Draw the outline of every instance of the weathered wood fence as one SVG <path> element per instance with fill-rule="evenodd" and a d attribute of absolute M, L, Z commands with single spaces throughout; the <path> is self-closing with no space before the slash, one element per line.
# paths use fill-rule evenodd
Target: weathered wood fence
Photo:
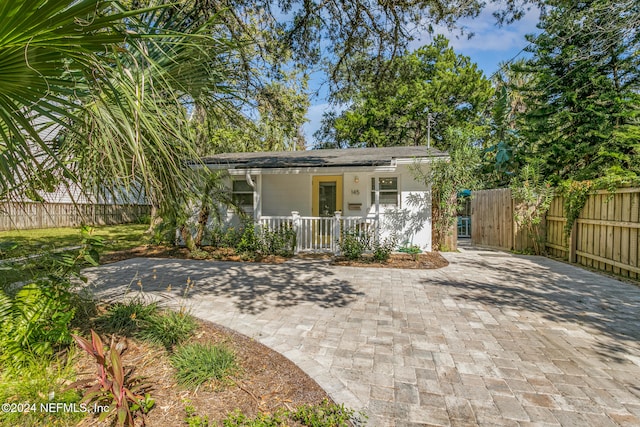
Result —
<path fill-rule="evenodd" d="M 556 197 L 547 216 L 547 246 L 549 254 L 585 266 L 635 279 L 640 278 L 640 249 L 639 245 L 640 225 L 640 188 L 618 189 L 613 195 L 607 191 L 599 191 L 590 195 L 568 238 L 563 232 L 566 222 L 566 216 L 564 210 L 564 201 L 562 197 Z"/>
<path fill-rule="evenodd" d="M 96 225 L 110 225 L 137 222 L 142 217 L 150 214 L 150 205 L 83 204 L 63 203 L 0 203 L 0 231 L 57 227 L 71 227 L 83 224 Z"/>
<path fill-rule="evenodd" d="M 636 279 L 640 278 L 640 188 L 623 188 L 612 194 L 607 191 L 598 191 L 590 195 L 569 236 L 564 231 L 567 220 L 564 208 L 564 199 L 560 196 L 555 197 L 546 216 L 543 228 L 546 239 L 546 250 L 548 255 L 592 268 Z M 513 203 L 509 189 L 475 191 L 472 201 L 472 240 L 474 244 L 490 246 L 510 250 L 526 250 L 531 244 L 525 231 L 518 230 L 513 219 Z"/>
<path fill-rule="evenodd" d="M 534 244 L 528 236 L 526 231 L 519 228 L 513 219 L 514 205 L 510 189 L 493 189 L 493 190 L 473 191 L 471 202 L 471 239 L 474 244 L 499 248 L 508 250 L 525 251 Z"/>

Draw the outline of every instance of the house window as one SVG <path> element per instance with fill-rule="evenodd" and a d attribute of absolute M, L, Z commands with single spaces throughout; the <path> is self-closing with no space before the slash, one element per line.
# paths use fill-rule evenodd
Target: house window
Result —
<path fill-rule="evenodd" d="M 253 208 L 253 188 L 244 180 L 234 180 L 232 184 L 232 200 L 239 206 L 243 208 Z"/>
<path fill-rule="evenodd" d="M 376 179 L 378 180 L 379 188 L 379 201 L 380 205 L 385 205 L 398 206 L 398 181 L 397 177 L 379 177 L 377 178 L 371 178 L 371 202 L 373 206 L 375 203 L 375 189 Z"/>

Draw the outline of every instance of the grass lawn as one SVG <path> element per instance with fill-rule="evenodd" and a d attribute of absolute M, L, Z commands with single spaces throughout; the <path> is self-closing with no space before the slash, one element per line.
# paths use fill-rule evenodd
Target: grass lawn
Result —
<path fill-rule="evenodd" d="M 36 254 L 41 254 L 61 248 L 78 246 L 81 241 L 80 227 L 75 228 L 59 228 L 7 231 L 0 232 L 0 260 L 21 257 Z M 101 252 L 105 253 L 132 248 L 145 243 L 144 233 L 149 226 L 144 224 L 125 224 L 127 225 L 104 226 L 95 227 L 94 234 L 103 237 L 105 246 Z M 51 263 L 44 257 L 20 262 L 0 263 L 0 289 L 9 284 L 29 279 L 38 276 L 47 271 Z M 18 245 L 12 249 L 7 249 L 7 245 L 10 241 Z"/>
<path fill-rule="evenodd" d="M 56 228 L 27 230 L 5 231 L 0 232 L 0 242 L 15 242 L 17 247 L 4 253 L 0 252 L 0 259 L 4 259 L 24 256 L 41 252 L 79 245 L 81 239 L 80 228 Z M 125 225 L 103 226 L 96 226 L 94 230 L 95 235 L 103 237 L 105 245 L 103 252 L 107 252 L 127 249 L 141 245 L 145 240 L 144 233 L 148 226 L 144 224 L 127 224 Z"/>

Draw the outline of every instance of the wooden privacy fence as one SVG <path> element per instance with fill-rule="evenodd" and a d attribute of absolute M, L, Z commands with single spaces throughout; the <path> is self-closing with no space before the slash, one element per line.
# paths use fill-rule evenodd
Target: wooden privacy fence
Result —
<path fill-rule="evenodd" d="M 471 239 L 474 244 L 499 248 L 509 250 L 524 251 L 534 244 L 528 236 L 526 230 L 520 229 L 513 220 L 514 206 L 511 190 L 507 189 L 499 189 L 475 191 L 472 193 L 471 206 Z"/>
<path fill-rule="evenodd" d="M 142 217 L 150 214 L 150 206 L 134 204 L 130 205 L 98 204 L 48 203 L 0 203 L 0 231 L 58 227 L 71 227 L 83 224 L 98 225 L 109 225 L 136 222 Z"/>
<path fill-rule="evenodd" d="M 564 198 L 558 195 L 554 198 L 541 228 L 546 235 L 546 250 L 548 255 L 592 268 L 636 279 L 640 278 L 640 188 L 624 188 L 612 193 L 605 191 L 597 191 L 589 196 L 583 209 L 572 228 L 570 235 L 566 235 L 564 231 L 567 220 L 564 208 Z M 532 243 L 525 230 L 518 230 L 513 218 L 513 202 L 510 189 L 477 191 L 473 193 L 472 206 L 472 240 L 474 244 L 489 246 L 509 250 L 523 251 L 530 247 Z"/>
<path fill-rule="evenodd" d="M 566 216 L 564 210 L 564 201 L 562 197 L 555 198 L 547 215 L 546 243 L 549 254 L 585 266 L 635 279 L 640 278 L 640 249 L 639 245 L 640 223 L 640 188 L 622 188 L 613 193 L 606 191 L 597 191 L 589 196 L 583 209 L 572 228 L 570 236 L 566 238 L 563 231 L 566 223 Z"/>

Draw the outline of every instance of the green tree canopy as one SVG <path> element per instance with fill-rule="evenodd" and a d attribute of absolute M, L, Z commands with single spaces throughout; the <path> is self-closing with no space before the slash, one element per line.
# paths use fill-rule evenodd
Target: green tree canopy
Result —
<path fill-rule="evenodd" d="M 281 26 L 264 10 L 243 7 L 240 3 L 236 4 L 199 0 L 193 1 L 153 0 L 126 0 L 131 7 L 145 7 L 162 4 L 162 13 L 157 18 L 160 24 L 178 22 L 180 31 L 192 31 L 215 17 L 215 26 L 209 27 L 218 37 L 222 36 L 235 41 L 236 64 L 233 79 L 229 76 L 239 96 L 233 100 L 232 107 L 238 114 L 219 114 L 212 118 L 208 108 L 196 105 L 193 119 L 198 130 L 198 147 L 201 155 L 210 155 L 221 152 L 285 150 L 299 147 L 304 149 L 305 143 L 302 127 L 309 104 L 309 97 L 307 83 L 308 77 L 304 65 L 292 59 L 294 54 L 291 46 L 283 41 Z"/>
<path fill-rule="evenodd" d="M 204 137 L 208 140 L 204 144 L 206 150 L 204 154 L 209 155 L 224 152 L 304 150 L 306 146 L 302 126 L 306 121 L 305 117 L 309 104 L 309 97 L 306 91 L 306 77 L 299 82 L 295 76 L 288 75 L 282 78 L 265 83 L 250 96 L 245 105 L 246 114 L 227 117 L 223 120 L 217 120 Z"/>
<path fill-rule="evenodd" d="M 322 146 L 371 146 L 426 145 L 429 136 L 433 145 L 443 149 L 448 148 L 443 132 L 448 128 L 465 126 L 476 134 L 486 126 L 486 111 L 493 92 L 490 82 L 468 57 L 458 54 L 448 45 L 448 39 L 437 35 L 432 44 L 424 46 L 409 54 L 385 62 L 385 72 L 383 76 L 370 68 L 363 72 L 358 90 L 353 92 L 348 108 L 339 114 L 331 113 L 324 116 L 322 129 L 316 136 Z M 428 113 L 432 119 L 430 136 L 428 130 Z M 366 64 L 366 60 L 353 60 L 361 65 Z"/>
<path fill-rule="evenodd" d="M 495 93 L 492 102 L 489 137 L 484 141 L 485 149 L 483 153 L 484 164 L 483 169 L 485 184 L 490 187 L 502 187 L 508 184 L 520 169 L 524 161 L 523 156 L 525 143 L 519 127 L 517 121 L 527 110 L 523 95 L 523 88 L 531 78 L 531 74 L 521 71 L 525 60 L 499 64 L 499 70 L 493 76 L 493 84 L 495 88 Z"/>
<path fill-rule="evenodd" d="M 586 2 L 548 1 L 549 7 L 540 24 L 543 34 L 530 38 L 533 57 L 524 68 L 533 76 L 527 87 L 525 99 L 528 106 L 522 125 L 522 131 L 530 145 L 527 150 L 529 156 L 544 159 L 543 174 L 557 182 L 568 178 L 581 180 L 610 175 L 638 175 L 640 171 L 640 57 L 638 53 L 640 46 L 640 2 L 628 0 L 614 2 L 595 0 Z"/>
<path fill-rule="evenodd" d="M 438 0 L 373 0 L 334 0 L 326 1 L 304 0 L 179 0 L 162 0 L 172 6 L 167 11 L 168 16 L 188 16 L 190 21 L 198 22 L 215 15 L 221 16 L 217 31 L 230 35 L 233 39 L 248 42 L 248 49 L 243 66 L 248 69 L 257 65 L 261 57 L 265 58 L 262 65 L 268 65 L 275 74 L 286 69 L 293 63 L 317 70 L 319 65 L 329 77 L 329 89 L 332 95 L 337 96 L 343 91 L 349 91 L 361 81 L 358 70 L 353 68 L 352 57 L 367 55 L 370 68 L 382 73 L 388 60 L 407 53 L 409 43 L 418 35 L 428 32 L 432 34 L 436 25 L 463 30 L 457 22 L 462 18 L 476 17 L 488 4 L 494 6 L 497 23 L 508 23 L 521 18 L 530 7 L 543 5 L 545 0 L 456 0 L 452 1 Z M 124 0 L 135 6 L 148 5 L 151 0 Z M 274 57 L 279 59 L 274 62 L 270 59 Z"/>

